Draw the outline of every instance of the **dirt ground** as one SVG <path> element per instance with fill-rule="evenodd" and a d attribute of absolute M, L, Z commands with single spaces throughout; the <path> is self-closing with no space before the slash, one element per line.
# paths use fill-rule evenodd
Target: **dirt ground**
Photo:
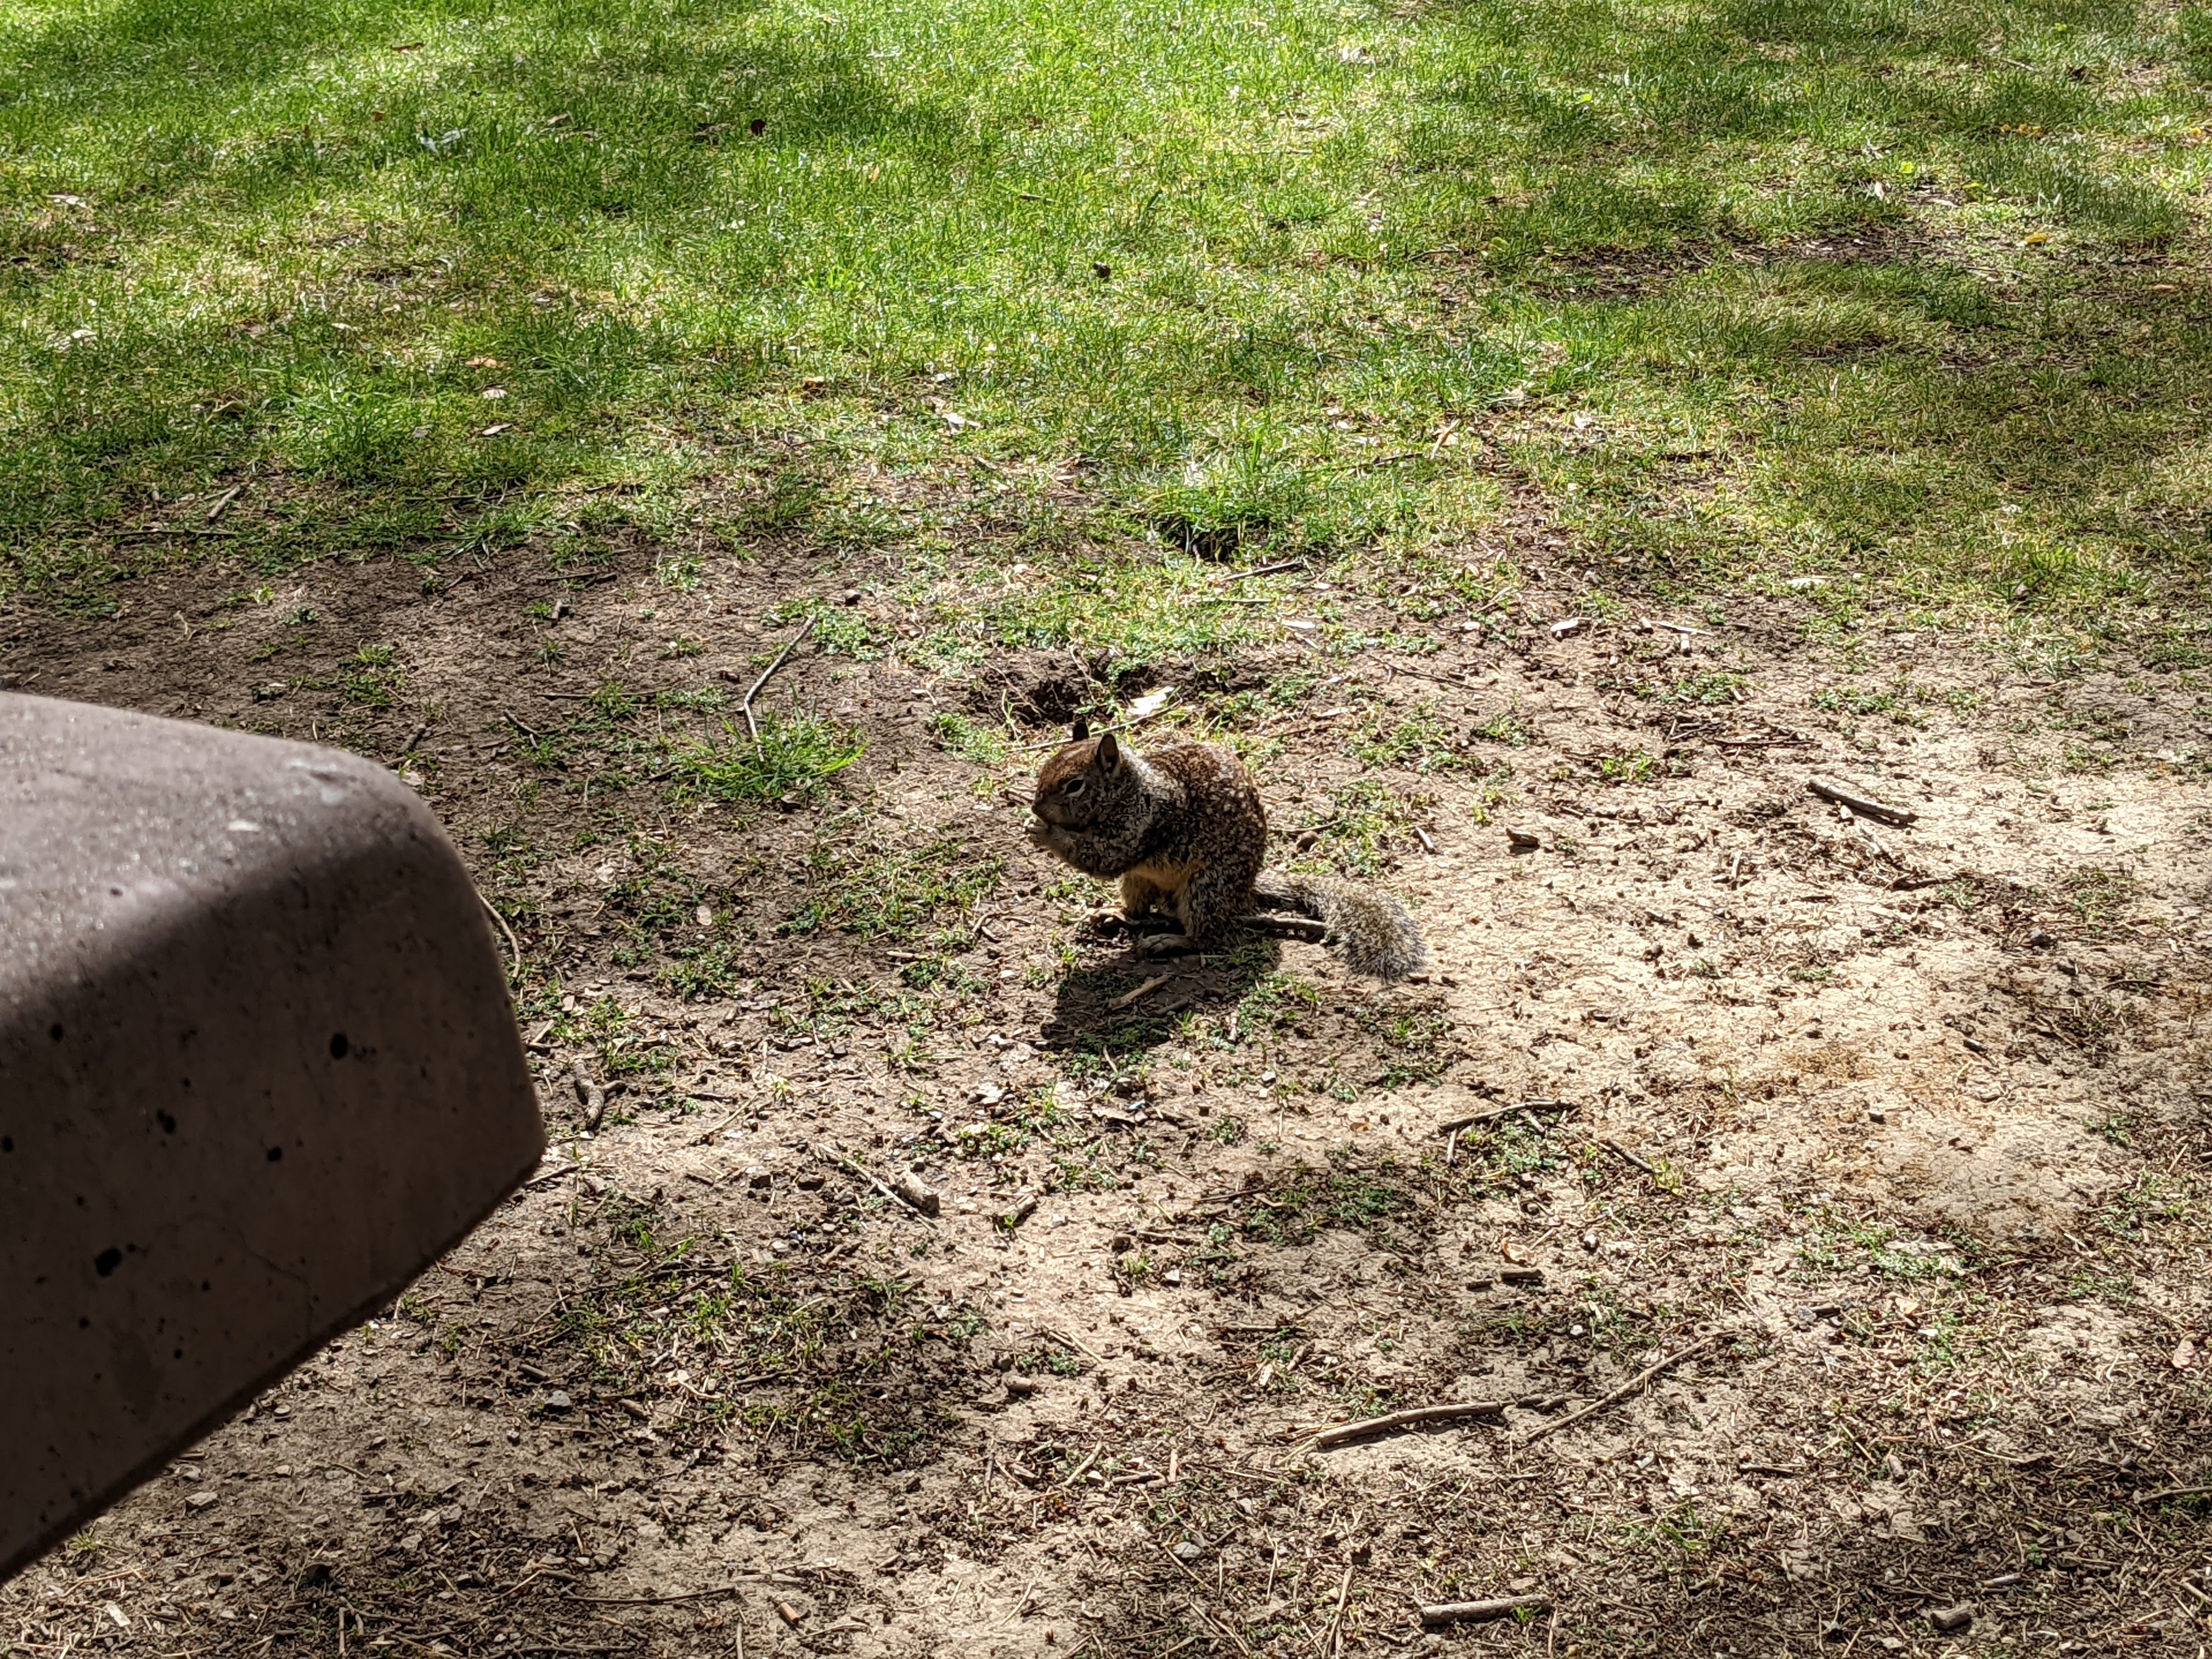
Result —
<path fill-rule="evenodd" d="M 667 550 L 635 534 L 563 579 L 527 544 L 434 583 L 404 559 L 322 563 L 269 583 L 221 562 L 136 581 L 118 618 L 0 611 L 0 685 L 343 744 L 398 766 L 443 815 L 524 962 L 518 997 L 554 1144 L 541 1174 L 436 1271 L 0 1595 L 0 1654 L 1270 1654 L 2193 1653 L 2212 1647 L 2212 1218 L 2203 1013 L 2212 855 L 2197 679 L 2131 665 L 2058 680 L 2010 666 L 1992 641 L 1877 627 L 1808 645 L 1801 595 L 1583 621 L 1565 571 L 1493 613 L 1411 617 L 1353 580 L 1330 624 L 1129 677 L 1078 652 L 1006 652 L 967 672 L 921 672 L 899 641 L 917 600 L 885 555 L 704 550 L 685 583 L 655 580 Z M 1087 923 L 1102 895 L 1028 848 L 1018 781 L 1076 708 L 1174 687 L 1133 744 L 1206 728 L 1254 753 L 1283 848 L 1368 872 L 1419 906 L 1435 969 L 1395 988 L 1349 980 L 1317 945 L 1273 939 L 1155 966 Z M 760 701 L 865 736 L 866 751 L 822 784 L 762 805 L 685 787 L 685 744 L 713 741 L 809 599 L 829 605 Z M 1402 1408 L 1483 1401 L 1500 1409 L 1320 1446 L 1317 1429 Z M 1808 787 L 1819 776 L 1917 816 L 1847 821 Z M 1519 1610 L 1424 1630 L 1422 1605 L 1498 1598 Z M 942 1200 L 933 1219 L 885 1195 L 912 1171 Z M 607 1112 L 589 1133 L 576 1065 Z"/>

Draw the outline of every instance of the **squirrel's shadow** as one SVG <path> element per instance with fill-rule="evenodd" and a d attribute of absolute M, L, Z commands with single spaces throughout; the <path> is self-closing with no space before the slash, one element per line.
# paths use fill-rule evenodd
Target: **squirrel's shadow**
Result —
<path fill-rule="evenodd" d="M 1281 957 L 1280 939 L 1240 931 L 1222 951 L 1154 955 L 1139 951 L 1133 939 L 1117 949 L 1109 939 L 1092 943 L 1060 981 L 1053 1012 L 1042 1026 L 1041 1036 L 1050 1048 L 1085 1052 L 1115 1059 L 1145 1053 L 1175 1037 L 1183 1017 L 1192 1013 L 1228 1014 L 1261 982 L 1279 969 Z M 1162 983 L 1132 997 L 1155 979 Z"/>

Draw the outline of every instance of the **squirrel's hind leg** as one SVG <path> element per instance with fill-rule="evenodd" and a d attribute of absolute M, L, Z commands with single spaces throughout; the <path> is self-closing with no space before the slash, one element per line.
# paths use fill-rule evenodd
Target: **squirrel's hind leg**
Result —
<path fill-rule="evenodd" d="M 1182 932 L 1153 933 L 1138 941 L 1135 949 L 1141 954 L 1150 956 L 1189 953 L 1202 948 L 1192 920 L 1191 890 L 1194 882 L 1187 882 L 1182 888 L 1170 891 L 1146 878 L 1132 875 L 1124 877 L 1125 898 L 1133 888 L 1141 887 L 1159 906 L 1160 911 L 1181 922 Z"/>
<path fill-rule="evenodd" d="M 1183 925 L 1184 934 L 1192 948 L 1212 950 L 1220 948 L 1228 934 L 1252 903 L 1252 878 L 1249 871 L 1217 865 L 1194 872 L 1176 897 L 1175 909 Z"/>

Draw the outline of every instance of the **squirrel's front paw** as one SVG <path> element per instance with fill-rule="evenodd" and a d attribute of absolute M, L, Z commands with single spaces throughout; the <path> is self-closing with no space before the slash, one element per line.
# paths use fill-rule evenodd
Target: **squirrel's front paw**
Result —
<path fill-rule="evenodd" d="M 1109 908 L 1103 908 L 1087 914 L 1082 925 L 1088 930 L 1102 936 L 1115 935 L 1130 930 L 1130 919 L 1123 911 Z"/>

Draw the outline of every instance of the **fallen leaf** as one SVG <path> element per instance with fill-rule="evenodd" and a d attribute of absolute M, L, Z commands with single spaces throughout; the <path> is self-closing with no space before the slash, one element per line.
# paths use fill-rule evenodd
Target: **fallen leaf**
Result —
<path fill-rule="evenodd" d="M 1129 705 L 1127 712 L 1127 717 L 1132 720 L 1146 719 L 1157 713 L 1166 705 L 1174 694 L 1174 686 L 1165 686 L 1156 689 L 1139 696 Z"/>

